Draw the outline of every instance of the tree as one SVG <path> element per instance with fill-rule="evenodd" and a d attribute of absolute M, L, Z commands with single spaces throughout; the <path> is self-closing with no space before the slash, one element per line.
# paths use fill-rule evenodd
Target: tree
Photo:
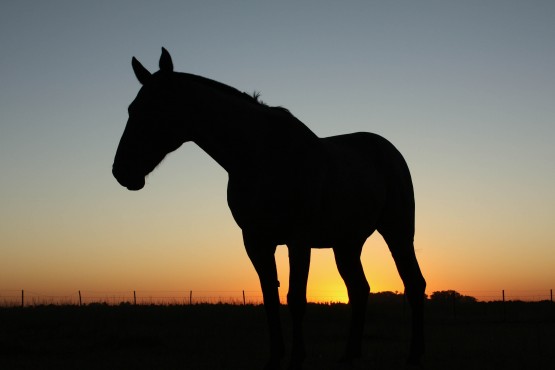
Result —
<path fill-rule="evenodd" d="M 446 303 L 455 301 L 457 303 L 474 303 L 478 301 L 475 297 L 463 295 L 453 290 L 447 290 L 445 291 L 439 291 L 433 292 L 430 298 L 432 302 L 441 303 Z"/>
<path fill-rule="evenodd" d="M 383 292 L 371 293 L 369 294 L 370 298 L 373 302 L 386 303 L 396 303 L 403 302 L 403 294 L 401 293 L 393 292 L 389 291 L 385 291 Z"/>

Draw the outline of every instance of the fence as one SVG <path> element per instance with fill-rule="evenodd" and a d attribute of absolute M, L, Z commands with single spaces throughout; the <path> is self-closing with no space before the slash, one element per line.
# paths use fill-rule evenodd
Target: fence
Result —
<path fill-rule="evenodd" d="M 66 295 L 48 295 L 26 290 L 0 290 L 0 306 L 27 306 L 51 304 L 60 305 L 85 305 L 95 303 L 114 305 L 122 304 L 147 305 L 153 304 L 162 305 L 187 305 L 203 303 L 215 304 L 220 303 L 243 305 L 250 304 L 261 304 L 263 300 L 260 291 L 239 290 L 235 291 L 195 291 L 191 290 L 179 291 L 76 291 Z M 553 302 L 553 289 L 548 290 L 482 291 L 457 291 L 461 294 L 474 297 L 480 302 L 497 302 L 520 301 L 528 302 L 549 301 Z M 333 292 L 327 292 L 311 297 L 308 301 L 324 303 L 333 303 L 338 302 Z M 282 303 L 286 302 L 285 296 L 279 295 Z"/>
<path fill-rule="evenodd" d="M 526 302 L 549 301 L 553 302 L 553 289 L 539 289 L 537 290 L 508 290 L 486 291 L 458 291 L 460 294 L 475 297 L 479 302 L 498 301 L 522 301 Z"/>
<path fill-rule="evenodd" d="M 74 305 L 103 304 L 114 305 L 123 304 L 146 305 L 187 305 L 203 303 L 214 304 L 218 303 L 235 304 L 262 304 L 262 294 L 258 291 L 177 291 L 78 291 L 65 295 L 51 295 L 25 290 L 0 290 L 0 306 L 28 306 L 53 304 L 58 305 Z"/>

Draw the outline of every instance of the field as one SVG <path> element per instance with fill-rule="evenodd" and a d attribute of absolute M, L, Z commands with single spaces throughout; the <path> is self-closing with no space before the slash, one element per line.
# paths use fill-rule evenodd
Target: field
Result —
<path fill-rule="evenodd" d="M 41 306 L 21 308 L 0 308 L 0 369 L 211 369 L 262 369 L 267 353 L 267 334 L 263 307 L 256 305 L 205 304 L 164 306 L 91 304 L 84 306 Z M 519 302 L 466 303 L 457 307 L 429 304 L 426 312 L 427 350 L 423 369 L 555 369 L 555 308 L 552 302 L 523 303 Z M 356 369 L 404 369 L 404 358 L 408 350 L 409 326 L 409 314 L 403 304 L 397 302 L 373 303 L 368 308 L 368 320 L 364 337 L 364 355 L 356 365 Z M 343 347 L 350 307 L 343 304 L 309 304 L 305 326 L 308 349 L 306 369 L 331 370 Z M 283 305 L 282 314 L 287 343 L 290 339 L 290 324 L 287 307 Z"/>

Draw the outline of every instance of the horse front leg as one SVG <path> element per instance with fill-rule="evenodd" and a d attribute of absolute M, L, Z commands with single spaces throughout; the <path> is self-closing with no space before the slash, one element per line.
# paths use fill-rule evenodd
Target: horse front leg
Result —
<path fill-rule="evenodd" d="M 284 344 L 279 313 L 280 302 L 278 289 L 279 284 L 274 254 L 275 254 L 276 245 L 259 240 L 256 238 L 246 237 L 244 234 L 244 242 L 247 253 L 259 277 L 260 282 L 263 295 L 264 306 L 266 314 L 270 338 L 270 358 L 264 369 L 267 370 L 276 370 L 280 369 L 281 360 L 284 355 Z"/>
<path fill-rule="evenodd" d="M 289 284 L 289 291 L 287 297 L 288 304 L 292 319 L 293 339 L 292 350 L 291 355 L 290 370 L 301 370 L 306 354 L 303 332 L 303 321 L 306 309 L 307 300 L 306 299 L 306 289 L 309 271 L 311 250 L 307 247 L 295 245 L 289 246 L 288 244 L 290 269 Z"/>

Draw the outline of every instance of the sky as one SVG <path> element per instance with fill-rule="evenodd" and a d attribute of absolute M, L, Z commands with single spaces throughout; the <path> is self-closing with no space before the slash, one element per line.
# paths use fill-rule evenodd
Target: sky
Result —
<path fill-rule="evenodd" d="M 260 294 L 257 276 L 244 250 L 240 229 L 236 226 L 226 203 L 227 173 L 193 143 L 185 144 L 148 177 L 145 189 L 133 193 L 120 186 L 110 173 L 114 155 L 127 119 L 127 107 L 141 88 L 131 69 L 131 56 L 137 57 L 151 72 L 157 70 L 162 45 L 170 51 L 176 71 L 198 74 L 248 92 L 259 91 L 267 104 L 284 106 L 321 137 L 359 131 L 375 132 L 389 139 L 405 156 L 413 177 L 416 201 L 415 250 L 428 284 L 426 292 L 451 289 L 486 299 L 505 290 L 507 295 L 546 295 L 555 287 L 555 85 L 555 1 L 283 1 L 6 1 L 0 7 L 0 298 L 22 289 L 42 294 L 63 295 L 78 291 L 211 292 Z M 372 291 L 404 291 L 384 239 L 377 233 L 367 241 L 361 259 Z M 336 270 L 331 250 L 314 250 L 307 292 L 311 300 L 346 301 L 346 291 Z M 288 275 L 287 248 L 281 245 L 276 252 L 282 296 L 286 294 Z"/>

